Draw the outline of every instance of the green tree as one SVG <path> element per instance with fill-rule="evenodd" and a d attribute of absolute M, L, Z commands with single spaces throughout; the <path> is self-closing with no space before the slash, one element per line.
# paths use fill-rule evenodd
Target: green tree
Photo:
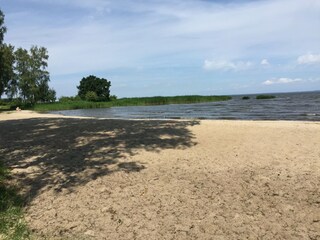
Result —
<path fill-rule="evenodd" d="M 56 93 L 54 89 L 50 89 L 48 85 L 48 83 L 42 82 L 37 86 L 37 90 L 35 96 L 37 102 L 54 102 L 56 99 Z"/>
<path fill-rule="evenodd" d="M 51 87 L 48 91 L 48 93 L 47 93 L 45 102 L 55 102 L 56 100 L 56 91 L 52 88 Z"/>
<path fill-rule="evenodd" d="M 20 95 L 24 101 L 30 100 L 33 96 L 32 90 L 35 89 L 35 84 L 31 76 L 30 61 L 30 57 L 27 50 L 26 49 L 18 48 L 15 52 L 15 56 L 16 60 L 15 69 L 17 76 L 18 84 L 20 92 Z"/>
<path fill-rule="evenodd" d="M 42 47 L 33 46 L 30 50 L 30 58 L 31 76 L 34 81 L 35 81 L 35 85 L 34 94 L 35 102 L 48 102 L 49 100 L 48 98 L 50 94 L 50 90 L 48 84 L 50 80 L 49 72 L 46 69 L 48 65 L 47 63 L 49 56 L 46 48 Z"/>
<path fill-rule="evenodd" d="M 4 15 L 0 8 L 0 99 L 2 94 L 3 94 L 8 81 L 5 75 L 4 64 L 5 66 L 4 59 L 4 50 L 3 43 L 4 35 L 6 32 L 6 28 L 4 25 Z"/>
<path fill-rule="evenodd" d="M 5 34 L 7 29 L 6 28 L 4 25 L 4 17 L 5 17 L 2 11 L 1 10 L 0 8 L 0 44 L 2 44 L 3 43 L 4 35 Z"/>
<path fill-rule="evenodd" d="M 17 95 L 18 91 L 18 86 L 17 81 L 14 70 L 15 57 L 14 56 L 14 48 L 12 45 L 2 44 L 0 47 L 0 68 L 1 72 L 0 77 L 0 96 L 5 92 L 9 98 L 12 98 Z"/>
<path fill-rule="evenodd" d="M 47 71 L 48 63 L 47 63 L 49 56 L 46 48 L 35 46 L 31 47 L 30 51 L 20 48 L 15 51 L 13 46 L 9 44 L 9 45 L 3 43 L 4 35 L 7 29 L 4 25 L 4 14 L 0 9 L 0 99 L 3 93 L 6 93 L 9 98 L 13 98 L 18 96 L 18 93 L 24 101 L 24 102 L 33 104 L 37 102 L 46 102 L 55 101 L 55 96 L 56 92 L 52 89 L 50 89 L 48 83 L 50 80 L 49 72 Z"/>
<path fill-rule="evenodd" d="M 97 96 L 97 100 L 102 101 L 109 101 L 110 99 L 110 90 L 111 82 L 106 79 L 97 77 L 92 75 L 89 76 L 81 79 L 79 87 L 77 85 L 78 90 L 78 94 L 84 101 L 86 98 L 86 94 L 89 92 L 94 92 Z"/>
<path fill-rule="evenodd" d="M 45 102 L 55 100 L 55 92 L 53 89 L 49 89 L 48 83 L 50 80 L 49 72 L 46 69 L 48 65 L 47 62 L 49 57 L 46 48 L 42 47 L 33 46 L 30 50 L 30 54 L 27 50 L 20 48 L 16 50 L 15 54 L 16 60 L 15 69 L 19 85 L 20 93 L 21 96 L 25 102 L 33 104 L 37 102 Z"/>

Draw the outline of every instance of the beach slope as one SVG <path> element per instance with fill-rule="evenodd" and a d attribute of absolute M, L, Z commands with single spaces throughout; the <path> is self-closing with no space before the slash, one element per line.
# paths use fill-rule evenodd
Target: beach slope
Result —
<path fill-rule="evenodd" d="M 21 111 L 23 112 L 0 113 L 0 158 L 12 171 L 12 183 L 17 184 L 26 198 L 26 219 L 35 235 L 58 238 L 113 239 L 320 239 L 320 122 L 258 121 L 221 121 L 191 120 L 181 121 L 159 120 L 122 120 L 83 118 L 72 118 Z"/>

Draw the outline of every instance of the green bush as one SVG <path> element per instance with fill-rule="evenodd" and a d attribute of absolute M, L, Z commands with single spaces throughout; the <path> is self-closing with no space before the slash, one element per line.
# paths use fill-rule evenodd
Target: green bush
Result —
<path fill-rule="evenodd" d="M 249 100 L 251 98 L 248 96 L 244 96 L 243 95 L 242 100 Z"/>
<path fill-rule="evenodd" d="M 257 94 L 256 99 L 272 99 L 277 98 L 275 96 L 271 95 L 258 95 Z"/>
<path fill-rule="evenodd" d="M 117 96 L 115 95 L 110 95 L 110 100 L 113 101 L 117 100 Z"/>
<path fill-rule="evenodd" d="M 63 96 L 59 98 L 59 102 L 64 103 L 77 101 L 81 101 L 81 99 L 78 95 L 76 96 L 72 97 L 74 96 L 67 97 L 69 96 Z"/>
<path fill-rule="evenodd" d="M 66 102 L 70 102 L 72 97 L 63 96 L 59 98 L 59 102 L 63 102 L 61 103 Z"/>
<path fill-rule="evenodd" d="M 10 110 L 11 106 L 11 103 L 7 101 L 3 100 L 0 100 L 0 111 L 3 111 Z"/>
<path fill-rule="evenodd" d="M 77 95 L 73 97 L 73 100 L 76 101 L 81 101 L 81 97 L 78 95 Z"/>
<path fill-rule="evenodd" d="M 85 99 L 88 101 L 93 101 L 91 102 L 98 101 L 98 97 L 96 93 L 92 91 L 88 91 L 85 95 Z"/>

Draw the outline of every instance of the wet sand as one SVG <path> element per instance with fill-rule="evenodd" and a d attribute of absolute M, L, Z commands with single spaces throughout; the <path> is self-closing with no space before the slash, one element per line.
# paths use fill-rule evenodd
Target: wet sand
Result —
<path fill-rule="evenodd" d="M 36 235 L 42 237 L 83 239 L 320 239 L 320 122 L 258 121 L 228 121 L 188 120 L 184 121 L 154 120 L 122 120 L 83 118 L 73 118 L 22 111 L 23 112 L 0 113 L 0 159 L 11 168 L 13 176 L 12 183 L 20 187 L 27 200 L 26 211 L 27 222 Z"/>

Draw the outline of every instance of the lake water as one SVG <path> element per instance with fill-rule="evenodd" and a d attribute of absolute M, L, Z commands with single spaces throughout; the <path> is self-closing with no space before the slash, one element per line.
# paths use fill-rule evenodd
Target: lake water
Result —
<path fill-rule="evenodd" d="M 192 104 L 178 104 L 154 106 L 142 106 L 116 107 L 100 109 L 67 110 L 65 111 L 55 111 L 50 113 L 60 114 L 68 116 L 84 116 L 102 118 L 140 119 L 230 119 L 263 120 L 297 120 L 320 121 L 320 91 L 315 92 L 289 93 L 271 94 L 277 97 L 275 99 L 261 100 L 254 99 L 256 95 L 245 95 L 250 96 L 250 100 L 242 100 L 243 95 L 232 96 L 232 100 L 219 102 L 202 103 Z"/>

